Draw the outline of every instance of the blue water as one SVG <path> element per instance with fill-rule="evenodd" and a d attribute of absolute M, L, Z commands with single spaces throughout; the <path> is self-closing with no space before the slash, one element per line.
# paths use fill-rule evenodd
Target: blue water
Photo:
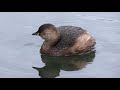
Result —
<path fill-rule="evenodd" d="M 0 78 L 39 78 L 43 77 L 48 78 L 116 78 L 120 77 L 120 23 L 120 13 L 118 12 L 0 12 Z M 66 25 L 70 25 L 79 26 L 91 33 L 96 39 L 97 42 L 96 47 L 96 53 L 92 53 L 88 55 L 84 56 L 68 57 L 52 57 L 42 56 L 39 52 L 39 50 L 43 42 L 43 40 L 39 37 L 35 37 L 31 35 L 34 32 L 38 30 L 38 27 L 45 23 L 51 23 L 57 26 Z"/>

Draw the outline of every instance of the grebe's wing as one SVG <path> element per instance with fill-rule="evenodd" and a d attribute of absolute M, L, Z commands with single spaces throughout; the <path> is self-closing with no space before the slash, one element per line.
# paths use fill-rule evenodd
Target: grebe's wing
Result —
<path fill-rule="evenodd" d="M 55 45 L 55 48 L 60 49 L 61 49 L 65 48 L 70 47 L 75 44 L 76 39 L 85 32 L 87 31 L 82 29 L 83 28 L 72 26 L 60 26 L 62 27 L 58 27 L 58 29 L 60 32 L 60 38 L 59 42 Z"/>

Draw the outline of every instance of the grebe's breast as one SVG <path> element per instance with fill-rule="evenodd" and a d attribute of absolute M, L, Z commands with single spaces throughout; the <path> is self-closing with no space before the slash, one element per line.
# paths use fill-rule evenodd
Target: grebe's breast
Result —
<path fill-rule="evenodd" d="M 75 44 L 76 39 L 81 35 L 87 31 L 82 29 L 83 28 L 72 26 L 62 26 L 57 28 L 60 32 L 60 38 L 58 42 L 54 47 L 54 48 L 58 49 L 62 49 L 70 47 Z"/>

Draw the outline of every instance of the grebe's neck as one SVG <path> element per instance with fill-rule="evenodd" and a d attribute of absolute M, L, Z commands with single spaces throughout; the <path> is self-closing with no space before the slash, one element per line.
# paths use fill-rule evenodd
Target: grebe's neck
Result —
<path fill-rule="evenodd" d="M 45 40 L 43 43 L 42 48 L 41 46 L 41 51 L 45 53 L 49 52 L 51 48 L 52 49 L 54 46 L 55 45 L 56 45 L 60 38 L 60 32 L 58 30 L 57 33 L 52 33 L 49 39 Z"/>
<path fill-rule="evenodd" d="M 47 39 L 44 41 L 45 44 L 50 46 L 51 47 L 55 45 L 58 41 L 60 38 L 60 30 L 59 32 L 56 28 L 56 31 L 50 32 Z"/>

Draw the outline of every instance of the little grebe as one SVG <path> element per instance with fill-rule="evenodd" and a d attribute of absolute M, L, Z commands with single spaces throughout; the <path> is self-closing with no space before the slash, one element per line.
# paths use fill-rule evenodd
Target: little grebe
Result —
<path fill-rule="evenodd" d="M 44 24 L 40 26 L 37 32 L 36 32 L 31 35 L 36 35 L 40 36 L 45 40 L 42 45 L 40 50 L 41 54 L 43 54 L 51 56 L 66 56 L 75 55 L 79 54 L 84 53 L 93 49 L 96 43 L 95 39 L 85 30 L 79 27 L 73 26 L 65 26 L 55 27 L 54 25 L 50 24 Z"/>

